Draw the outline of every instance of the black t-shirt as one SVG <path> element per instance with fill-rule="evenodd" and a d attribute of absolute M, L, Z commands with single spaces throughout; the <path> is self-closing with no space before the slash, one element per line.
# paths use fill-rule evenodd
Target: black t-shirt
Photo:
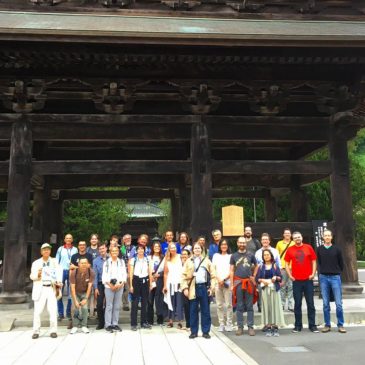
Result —
<path fill-rule="evenodd" d="M 71 264 L 78 266 L 79 260 L 82 258 L 87 258 L 91 266 L 92 266 L 93 262 L 93 255 L 87 252 L 84 254 L 77 253 L 73 255 L 72 254 L 71 260 Z"/>
<path fill-rule="evenodd" d="M 342 253 L 339 247 L 333 245 L 329 248 L 325 248 L 322 244 L 317 250 L 317 254 L 319 269 L 319 273 L 327 275 L 337 275 L 342 273 L 344 265 Z"/>
<path fill-rule="evenodd" d="M 253 274 L 252 270 L 252 266 L 256 266 L 256 261 L 255 256 L 251 253 L 247 251 L 243 253 L 237 252 L 231 255 L 230 264 L 235 266 L 235 271 L 234 275 L 241 278 L 249 278 Z"/>

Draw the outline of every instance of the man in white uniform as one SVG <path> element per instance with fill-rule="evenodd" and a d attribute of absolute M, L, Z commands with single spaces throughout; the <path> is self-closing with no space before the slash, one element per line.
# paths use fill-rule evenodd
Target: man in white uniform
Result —
<path fill-rule="evenodd" d="M 31 337 L 36 340 L 39 336 L 41 324 L 40 316 L 47 302 L 47 308 L 50 318 L 50 337 L 55 338 L 57 337 L 57 301 L 55 287 L 62 287 L 62 271 L 55 258 L 50 258 L 51 250 L 51 245 L 45 242 L 41 247 L 41 258 L 33 262 L 30 277 L 33 282 L 32 298 L 34 302 L 33 336 Z"/>

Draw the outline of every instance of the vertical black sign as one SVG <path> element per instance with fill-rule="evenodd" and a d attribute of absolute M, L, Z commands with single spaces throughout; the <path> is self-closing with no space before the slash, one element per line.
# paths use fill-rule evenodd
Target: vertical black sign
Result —
<path fill-rule="evenodd" d="M 327 229 L 328 222 L 323 220 L 312 220 L 312 226 L 314 241 L 316 247 L 323 245 L 323 233 L 324 229 Z"/>

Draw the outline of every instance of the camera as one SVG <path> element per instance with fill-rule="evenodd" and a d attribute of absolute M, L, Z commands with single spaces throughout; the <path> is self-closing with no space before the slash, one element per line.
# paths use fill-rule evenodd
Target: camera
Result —
<path fill-rule="evenodd" d="M 111 279 L 110 282 L 110 284 L 115 285 L 117 284 L 117 279 Z"/>

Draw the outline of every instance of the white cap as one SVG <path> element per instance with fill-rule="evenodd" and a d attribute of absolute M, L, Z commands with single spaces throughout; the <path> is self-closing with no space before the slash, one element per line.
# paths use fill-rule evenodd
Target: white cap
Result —
<path fill-rule="evenodd" d="M 44 243 L 43 245 L 42 243 L 41 249 L 45 249 L 48 248 L 52 249 L 52 246 L 48 243 Z"/>

